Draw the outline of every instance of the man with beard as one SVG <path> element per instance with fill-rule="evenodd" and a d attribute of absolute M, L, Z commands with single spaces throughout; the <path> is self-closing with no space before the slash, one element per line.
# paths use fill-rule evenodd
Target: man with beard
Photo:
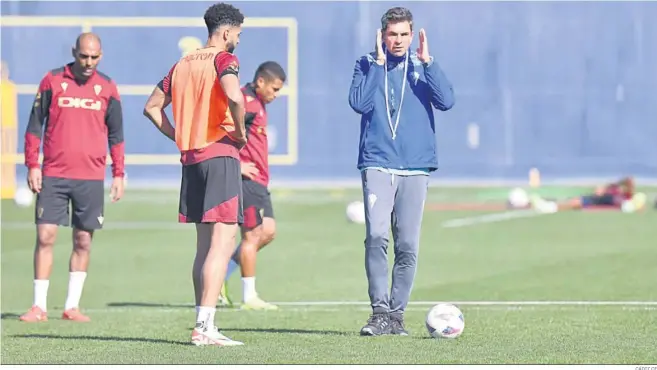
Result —
<path fill-rule="evenodd" d="M 108 145 L 112 163 L 113 182 L 111 188 L 112 201 L 117 201 L 122 197 L 124 189 L 124 144 L 121 102 L 116 84 L 106 75 L 96 69 L 102 57 L 101 39 L 93 33 L 83 33 L 78 37 L 72 51 L 74 62 L 48 72 L 41 81 L 32 108 L 25 135 L 25 164 L 28 168 L 28 186 L 37 196 L 35 208 L 35 218 L 37 237 L 34 255 L 34 301 L 31 310 L 20 317 L 20 321 L 29 322 L 47 321 L 47 296 L 53 261 L 53 250 L 59 226 L 73 225 L 73 249 L 70 260 L 68 293 L 62 319 L 71 321 L 86 322 L 91 319 L 80 312 L 79 305 L 86 277 L 94 231 L 102 228 L 104 219 L 104 183 Z M 39 149 L 43 141 L 43 164 L 39 165 Z M 72 207 L 72 215 L 69 214 L 69 202 Z"/>
<path fill-rule="evenodd" d="M 239 63 L 233 52 L 238 43 L 244 17 L 238 9 L 228 4 L 219 3 L 212 6 L 207 10 L 204 17 L 208 32 L 208 39 L 205 47 L 194 51 L 181 58 L 157 86 L 149 98 L 143 112 L 163 134 L 175 142 L 181 154 L 182 174 L 179 208 L 179 223 L 195 223 L 197 232 L 196 245 L 197 249 L 193 267 L 193 280 L 197 312 L 196 325 L 192 332 L 191 340 L 194 345 L 231 346 L 244 344 L 224 336 L 215 325 L 215 315 L 217 302 L 229 260 L 234 251 L 238 225 L 243 221 L 239 151 L 246 143 L 244 101 L 238 75 Z M 172 108 L 175 130 L 163 109 L 170 104 Z"/>

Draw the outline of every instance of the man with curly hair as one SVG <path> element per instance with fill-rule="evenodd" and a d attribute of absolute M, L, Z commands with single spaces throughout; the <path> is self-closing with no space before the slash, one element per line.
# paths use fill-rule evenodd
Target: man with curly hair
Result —
<path fill-rule="evenodd" d="M 197 249 L 193 267 L 193 280 L 197 312 L 196 325 L 192 332 L 191 340 L 194 345 L 236 346 L 244 344 L 224 336 L 215 325 L 215 312 L 221 286 L 224 280 L 229 259 L 234 252 L 238 224 L 242 224 L 242 190 L 239 151 L 246 144 L 245 111 L 244 101 L 238 76 L 239 62 L 233 52 L 238 44 L 244 17 L 238 9 L 228 4 L 218 3 L 208 8 L 204 17 L 209 36 L 205 47 L 191 52 L 179 60 L 153 91 L 146 104 L 144 113 L 162 133 L 176 143 L 181 153 L 182 175 L 179 209 L 179 223 L 195 223 L 197 235 Z M 164 110 L 170 103 L 172 107 L 175 130 Z"/>

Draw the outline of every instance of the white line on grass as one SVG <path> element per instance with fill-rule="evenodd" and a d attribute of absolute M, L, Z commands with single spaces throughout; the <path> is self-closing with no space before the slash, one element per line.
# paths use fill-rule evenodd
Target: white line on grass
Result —
<path fill-rule="evenodd" d="M 450 303 L 471 309 L 491 311 L 500 310 L 570 309 L 580 309 L 584 307 L 612 307 L 624 310 L 657 310 L 657 301 L 465 301 L 461 302 L 457 301 Z M 308 302 L 276 302 L 285 312 L 338 312 L 346 310 L 371 311 L 368 301 L 310 301 Z M 169 304 L 163 303 L 161 307 L 156 304 L 142 306 L 138 304 L 131 305 L 127 303 L 121 306 L 109 306 L 101 308 L 90 308 L 83 311 L 90 313 L 119 313 L 140 311 L 163 312 L 173 312 L 190 311 L 194 309 L 194 305 L 190 303 L 184 304 Z M 424 311 L 430 306 L 445 302 L 423 301 L 409 302 L 406 311 L 413 312 Z M 2 308 L 4 314 L 21 312 L 25 308 L 15 309 Z M 238 306 L 234 308 L 221 308 L 221 312 L 241 312 Z M 52 308 L 55 310 L 62 309 L 61 308 Z"/>
<path fill-rule="evenodd" d="M 193 312 L 195 307 L 112 307 L 83 309 L 83 313 L 94 314 L 110 314 L 114 313 L 118 314 L 129 313 L 148 312 L 148 314 L 157 313 L 177 313 L 186 311 Z M 488 312 L 511 311 L 576 311 L 582 309 L 582 307 L 572 306 L 467 306 L 469 307 L 461 306 L 461 309 L 467 311 L 483 311 Z M 370 307 L 304 306 L 280 306 L 279 310 L 265 312 L 293 312 L 306 313 L 315 312 L 319 313 L 326 312 L 372 312 Z M 614 310 L 629 311 L 657 311 L 657 306 L 613 306 Z M 255 312 L 252 310 L 243 310 L 238 307 L 230 308 L 219 308 L 217 309 L 223 313 L 232 313 Z M 405 312 L 427 312 L 430 307 L 410 306 L 406 308 Z M 17 315 L 22 314 L 25 308 L 11 310 L 7 310 L 3 309 L 3 314 L 13 313 Z M 64 311 L 62 308 L 48 308 L 52 312 Z"/>
<path fill-rule="evenodd" d="M 412 301 L 407 304 L 410 306 L 424 306 L 435 305 L 441 303 L 448 303 L 465 306 L 657 306 L 657 301 L 452 301 L 448 302 L 438 301 Z M 352 306 L 365 305 L 369 306 L 370 303 L 366 301 L 309 301 L 305 302 L 279 302 L 274 304 L 282 306 Z"/>
<path fill-rule="evenodd" d="M 443 228 L 454 228 L 470 226 L 481 224 L 491 223 L 505 221 L 514 219 L 535 217 L 545 214 L 539 213 L 534 210 L 517 210 L 515 211 L 510 211 L 498 213 L 486 214 L 462 218 L 448 220 L 442 223 Z"/>
<path fill-rule="evenodd" d="M 194 224 L 181 224 L 172 219 L 171 221 L 119 221 L 108 223 L 102 229 L 117 230 L 186 230 L 194 231 Z M 0 225 L 1 229 L 6 230 L 17 230 L 34 229 L 35 227 L 34 223 L 28 222 L 2 222 Z"/>
<path fill-rule="evenodd" d="M 103 230 L 136 230 L 141 231 L 146 230 L 169 231 L 173 231 L 178 232 L 186 230 L 192 232 L 195 230 L 194 224 L 189 223 L 189 224 L 180 223 L 176 220 L 164 220 L 160 221 L 106 221 L 103 227 Z M 0 222 L 0 228 L 2 231 L 9 230 L 34 230 L 35 226 L 33 222 L 9 221 L 11 222 Z M 290 227 L 297 226 L 302 222 L 300 221 L 293 220 L 285 222 L 285 225 Z"/>

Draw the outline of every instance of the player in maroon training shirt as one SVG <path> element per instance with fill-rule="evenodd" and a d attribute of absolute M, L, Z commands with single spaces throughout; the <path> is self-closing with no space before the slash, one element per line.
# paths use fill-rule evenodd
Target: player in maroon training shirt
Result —
<path fill-rule="evenodd" d="M 261 64 L 256 71 L 253 81 L 242 88 L 245 99 L 245 120 L 248 140 L 246 145 L 240 152 L 240 157 L 242 177 L 243 207 L 244 221 L 241 227 L 242 241 L 230 261 L 226 276 L 226 281 L 232 272 L 240 265 L 243 285 L 243 308 L 250 309 L 276 309 L 277 307 L 260 299 L 255 288 L 256 253 L 273 240 L 275 232 L 275 223 L 270 193 L 268 189 L 269 181 L 268 147 L 267 130 L 267 114 L 265 106 L 275 100 L 286 79 L 286 75 L 282 67 L 276 62 L 269 61 Z M 224 285 L 220 299 L 221 304 L 231 304 L 226 294 Z"/>
<path fill-rule="evenodd" d="M 547 213 L 553 213 L 558 211 L 573 210 L 577 210 L 595 207 L 604 207 L 622 209 L 625 203 L 628 210 L 634 211 L 643 209 L 646 202 L 646 195 L 641 192 L 636 192 L 635 182 L 632 176 L 621 178 L 621 179 L 598 187 L 592 192 L 588 192 L 582 195 L 574 197 L 561 201 L 554 201 L 546 200 L 537 195 L 532 195 L 532 207 L 540 212 Z"/>
<path fill-rule="evenodd" d="M 104 219 L 104 183 L 108 145 L 112 161 L 113 182 L 110 193 L 113 201 L 119 200 L 123 195 L 124 157 L 124 145 L 121 103 L 116 84 L 107 76 L 95 70 L 102 56 L 101 42 L 97 35 L 85 32 L 79 36 L 73 49 L 73 62 L 47 73 L 41 82 L 31 112 L 25 136 L 25 164 L 28 168 L 28 185 L 37 195 L 35 210 L 35 222 L 37 226 L 37 238 L 34 256 L 34 300 L 32 308 L 19 319 L 28 322 L 47 321 L 47 295 L 53 259 L 53 249 L 59 225 L 68 226 L 72 218 L 73 232 L 73 249 L 70 261 L 70 277 L 63 319 L 75 321 L 89 321 L 88 317 L 80 312 L 79 305 L 88 266 L 93 232 L 102 227 Z M 43 166 L 39 165 L 39 149 L 43 141 Z M 69 215 L 69 201 L 72 206 L 72 215 Z"/>

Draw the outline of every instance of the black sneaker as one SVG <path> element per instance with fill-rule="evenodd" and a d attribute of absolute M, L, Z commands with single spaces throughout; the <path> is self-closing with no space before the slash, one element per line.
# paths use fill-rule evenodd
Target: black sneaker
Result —
<path fill-rule="evenodd" d="M 361 329 L 360 334 L 363 336 L 377 336 L 382 335 L 389 334 L 391 328 L 389 319 L 387 314 L 381 313 L 377 313 L 371 315 L 366 325 Z"/>
<path fill-rule="evenodd" d="M 408 336 L 409 334 L 406 329 L 405 330 L 403 316 L 391 315 L 390 316 L 390 331 L 392 335 L 395 335 Z"/>

